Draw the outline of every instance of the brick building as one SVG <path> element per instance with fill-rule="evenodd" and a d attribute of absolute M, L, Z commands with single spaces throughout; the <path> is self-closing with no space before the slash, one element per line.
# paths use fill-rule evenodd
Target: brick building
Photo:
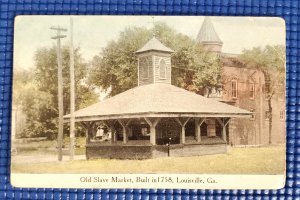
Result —
<path fill-rule="evenodd" d="M 253 115 L 251 119 L 231 119 L 229 126 L 229 138 L 228 143 L 232 145 L 261 145 L 269 143 L 269 116 L 270 114 L 267 99 L 264 90 L 264 76 L 262 72 L 249 67 L 245 65 L 238 59 L 238 55 L 227 54 L 222 52 L 222 47 L 223 43 L 216 31 L 209 17 L 206 17 L 198 34 L 197 38 L 197 42 L 200 42 L 207 51 L 219 54 L 222 65 L 222 89 L 218 91 L 213 91 L 209 96 L 218 100 L 253 112 Z M 285 141 L 286 130 L 285 123 L 285 85 L 278 83 L 275 87 L 275 92 L 272 98 L 272 128 L 271 143 L 284 143 Z"/>

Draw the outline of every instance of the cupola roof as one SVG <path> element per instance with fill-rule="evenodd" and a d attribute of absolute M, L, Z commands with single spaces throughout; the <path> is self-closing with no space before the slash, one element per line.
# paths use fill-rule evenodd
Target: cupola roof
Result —
<path fill-rule="evenodd" d="M 171 49 L 167 47 L 158 40 L 157 38 L 153 37 L 152 39 L 147 42 L 144 46 L 135 52 L 136 53 L 140 53 L 148 51 L 157 51 L 173 53 L 174 51 Z"/>

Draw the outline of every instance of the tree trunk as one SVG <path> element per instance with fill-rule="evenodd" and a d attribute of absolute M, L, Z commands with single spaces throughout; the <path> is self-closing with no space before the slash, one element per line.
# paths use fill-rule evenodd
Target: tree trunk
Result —
<path fill-rule="evenodd" d="M 268 101 L 269 113 L 270 114 L 269 119 L 269 144 L 272 144 L 272 110 L 271 97 Z"/>
<path fill-rule="evenodd" d="M 271 88 L 271 84 L 270 75 L 267 70 L 262 70 L 263 74 L 264 74 L 265 88 L 265 92 L 267 96 L 268 105 L 269 123 L 269 139 L 268 143 L 271 144 L 272 144 L 272 99 Z"/>

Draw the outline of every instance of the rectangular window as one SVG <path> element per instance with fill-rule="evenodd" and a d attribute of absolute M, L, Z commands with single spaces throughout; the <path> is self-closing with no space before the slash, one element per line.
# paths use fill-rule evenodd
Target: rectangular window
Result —
<path fill-rule="evenodd" d="M 279 115 L 280 120 L 285 120 L 285 110 L 281 110 L 283 111 L 280 111 L 280 117 Z"/>
<path fill-rule="evenodd" d="M 232 98 L 237 98 L 237 93 L 238 89 L 237 86 L 238 88 L 237 84 L 237 80 L 232 80 L 231 84 Z"/>
<path fill-rule="evenodd" d="M 256 84 L 252 83 L 250 85 L 250 99 L 255 99 L 255 85 Z"/>

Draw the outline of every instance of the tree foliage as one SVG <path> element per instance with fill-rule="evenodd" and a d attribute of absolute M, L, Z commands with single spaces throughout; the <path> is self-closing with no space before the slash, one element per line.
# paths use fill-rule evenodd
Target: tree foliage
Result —
<path fill-rule="evenodd" d="M 57 70 L 56 47 L 54 46 L 50 48 L 41 48 L 36 51 L 35 58 L 35 63 L 36 67 L 30 74 L 31 79 L 27 80 L 28 83 L 19 88 L 22 90 L 22 94 L 18 96 L 15 103 L 19 104 L 26 115 L 26 126 L 24 130 L 24 137 L 43 136 L 51 137 L 57 135 L 58 125 L 58 91 Z M 97 101 L 97 96 L 89 86 L 85 82 L 88 70 L 87 65 L 82 59 L 78 49 L 76 49 L 74 53 L 75 61 L 75 88 L 76 98 L 75 100 L 76 110 L 91 104 Z M 69 50 L 66 46 L 62 48 L 63 82 L 64 110 L 64 114 L 70 113 L 70 93 L 69 58 Z M 22 84 L 22 79 L 14 79 L 21 83 L 15 83 L 18 85 Z"/>
<path fill-rule="evenodd" d="M 241 61 L 245 63 L 248 66 L 261 71 L 264 75 L 265 83 L 265 91 L 269 99 L 271 100 L 274 93 L 278 92 L 278 85 L 285 85 L 285 64 L 286 60 L 285 53 L 285 47 L 281 45 L 277 45 L 275 46 L 266 46 L 265 48 L 257 47 L 250 50 L 244 50 L 240 57 Z"/>
<path fill-rule="evenodd" d="M 47 93 L 39 91 L 35 83 L 33 73 L 34 72 L 21 69 L 15 69 L 14 72 L 13 96 L 13 105 L 22 110 L 23 113 L 25 113 L 27 122 L 25 127 L 19 127 L 23 131 L 16 137 L 33 137 L 40 134 L 40 132 L 44 130 L 43 125 L 40 119 L 41 117 L 42 111 L 46 109 L 50 105 L 49 102 L 50 97 Z"/>
<path fill-rule="evenodd" d="M 279 90 L 284 90 L 285 87 L 278 87 L 281 86 L 285 86 L 285 64 L 286 60 L 285 53 L 285 47 L 281 45 L 277 45 L 275 46 L 267 46 L 264 48 L 256 47 L 250 50 L 244 50 L 243 54 L 240 57 L 241 61 L 242 61 L 248 66 L 261 71 L 264 74 L 265 92 L 268 101 L 269 121 L 269 144 L 273 143 L 272 142 L 272 109 L 273 111 L 272 104 L 272 99 L 274 94 L 277 92 L 279 94 L 283 92 Z"/>
<path fill-rule="evenodd" d="M 119 39 L 116 41 L 110 41 L 107 46 L 103 50 L 101 55 L 95 56 L 92 61 L 92 68 L 89 81 L 92 85 L 100 87 L 105 90 L 111 89 L 111 95 L 114 95 L 124 91 L 137 85 L 137 77 L 135 76 L 137 73 L 137 61 L 134 53 L 141 45 L 145 43 L 150 36 L 149 32 L 143 28 L 128 28 L 123 32 L 121 32 Z"/>
<path fill-rule="evenodd" d="M 51 94 L 53 106 L 54 110 L 58 108 L 58 100 L 57 96 L 58 90 L 57 71 L 56 46 L 51 48 L 41 48 L 37 50 L 35 57 L 36 64 L 35 77 L 34 75 L 38 87 L 40 91 L 47 92 Z M 79 52 L 79 47 L 74 52 L 75 88 L 76 100 L 75 98 L 76 106 L 76 110 L 84 107 L 91 104 L 90 102 L 95 102 L 97 97 L 92 91 L 92 88 L 85 83 L 88 75 L 88 66 L 83 60 Z M 65 115 L 69 112 L 70 100 L 70 85 L 69 62 L 69 48 L 65 46 L 66 47 L 62 47 L 62 56 L 63 78 L 64 112 Z"/>
<path fill-rule="evenodd" d="M 194 79 L 194 85 L 197 93 L 202 94 L 203 94 L 205 89 L 208 91 L 208 95 L 213 89 L 217 89 L 221 87 L 221 81 L 220 83 L 221 77 L 221 71 L 222 73 L 220 60 L 218 55 L 207 52 L 202 52 L 204 53 L 200 53 L 201 57 L 197 57 L 197 59 L 194 65 L 196 69 L 195 68 L 196 71 Z"/>
<path fill-rule="evenodd" d="M 30 84 L 32 85 L 33 74 L 31 71 L 20 68 L 15 68 L 13 74 L 13 96 L 13 105 L 18 105 L 20 104 L 22 100 L 22 96 L 24 93 L 24 91 L 28 91 L 25 89 L 28 88 Z"/>
<path fill-rule="evenodd" d="M 201 46 L 194 40 L 185 35 L 178 33 L 173 29 L 161 22 L 157 22 L 152 30 L 148 30 L 143 27 L 130 27 L 121 32 L 119 37 L 116 41 L 112 41 L 104 48 L 100 54 L 94 57 L 91 64 L 92 68 L 92 73 L 90 76 L 89 83 L 95 87 L 99 87 L 107 91 L 110 89 L 110 94 L 112 96 L 137 86 L 137 58 L 134 52 L 141 48 L 144 45 L 153 37 L 153 34 L 165 45 L 175 51 L 172 55 L 172 83 L 180 87 L 200 93 L 205 86 L 213 87 L 219 84 L 220 74 L 218 59 L 214 56 L 205 52 Z M 205 78 L 203 74 L 208 75 Z"/>

